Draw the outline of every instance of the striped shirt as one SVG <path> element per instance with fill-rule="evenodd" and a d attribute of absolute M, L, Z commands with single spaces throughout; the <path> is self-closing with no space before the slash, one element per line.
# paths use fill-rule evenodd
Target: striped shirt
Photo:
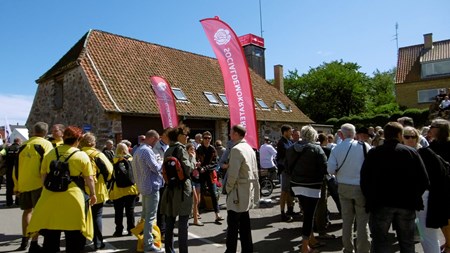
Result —
<path fill-rule="evenodd" d="M 153 151 L 151 146 L 143 144 L 134 152 L 132 164 L 135 181 L 140 193 L 144 195 L 148 195 L 154 192 L 159 190 L 163 184 L 163 178 L 161 172 L 161 164 L 157 161 L 155 153 Z"/>

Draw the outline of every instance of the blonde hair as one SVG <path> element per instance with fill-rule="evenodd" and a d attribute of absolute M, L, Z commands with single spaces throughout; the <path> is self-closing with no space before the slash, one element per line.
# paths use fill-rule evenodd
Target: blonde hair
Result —
<path fill-rule="evenodd" d="M 116 155 L 116 156 L 121 157 L 126 155 L 130 155 L 129 154 L 128 146 L 124 143 L 119 143 L 118 145 L 117 143 L 116 152 L 115 151 Z"/>
<path fill-rule="evenodd" d="M 96 138 L 93 133 L 87 132 L 89 133 L 85 133 L 80 141 L 80 146 L 83 147 L 94 147 L 96 144 Z"/>

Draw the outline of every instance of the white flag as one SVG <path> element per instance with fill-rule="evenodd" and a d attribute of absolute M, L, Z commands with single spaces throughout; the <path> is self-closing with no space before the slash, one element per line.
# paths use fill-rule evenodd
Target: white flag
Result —
<path fill-rule="evenodd" d="M 6 117 L 5 118 L 5 137 L 6 143 L 11 143 L 10 137 L 12 132 L 11 133 L 11 129 L 10 126 Z"/>

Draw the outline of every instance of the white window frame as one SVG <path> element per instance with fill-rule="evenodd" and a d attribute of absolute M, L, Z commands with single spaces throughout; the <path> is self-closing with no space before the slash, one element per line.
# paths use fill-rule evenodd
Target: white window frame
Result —
<path fill-rule="evenodd" d="M 172 88 L 172 92 L 174 96 L 177 99 L 175 100 L 182 101 L 188 101 L 188 99 L 184 92 L 179 88 Z"/>

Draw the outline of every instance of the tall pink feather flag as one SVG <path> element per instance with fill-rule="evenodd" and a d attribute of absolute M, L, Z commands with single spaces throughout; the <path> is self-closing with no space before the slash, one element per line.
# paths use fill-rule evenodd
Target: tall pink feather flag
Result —
<path fill-rule="evenodd" d="M 158 105 L 160 112 L 162 123 L 164 129 L 168 127 L 176 127 L 178 124 L 178 117 L 176 107 L 176 103 L 172 91 L 168 82 L 164 78 L 157 76 L 150 77 L 152 86 L 157 98 Z"/>
<path fill-rule="evenodd" d="M 230 122 L 231 126 L 240 124 L 246 128 L 247 132 L 245 138 L 249 145 L 258 150 L 258 135 L 256 121 L 256 115 L 254 105 L 254 99 L 251 81 L 249 73 L 248 66 L 243 49 L 234 31 L 224 22 L 215 17 L 204 19 L 200 21 L 217 58 L 220 65 L 225 87 L 225 93 L 229 104 Z"/>

